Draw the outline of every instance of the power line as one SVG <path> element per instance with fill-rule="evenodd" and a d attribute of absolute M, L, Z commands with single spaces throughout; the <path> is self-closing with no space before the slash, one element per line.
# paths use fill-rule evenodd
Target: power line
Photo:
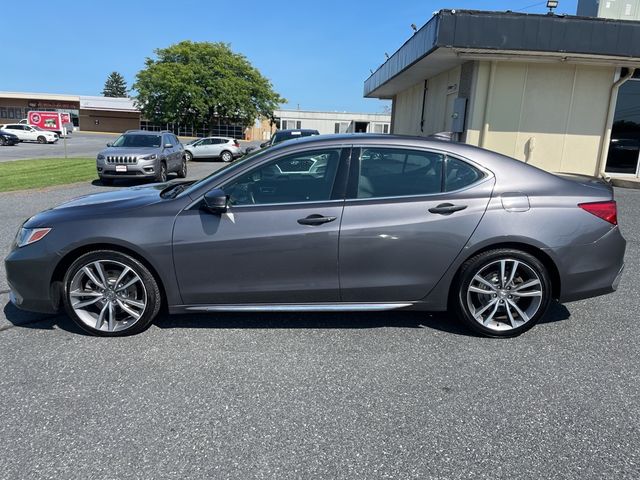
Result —
<path fill-rule="evenodd" d="M 541 1 L 516 10 L 513 11 L 518 12 L 519 12 L 530 9 L 531 8 L 539 6 L 546 4 L 546 1 Z"/>

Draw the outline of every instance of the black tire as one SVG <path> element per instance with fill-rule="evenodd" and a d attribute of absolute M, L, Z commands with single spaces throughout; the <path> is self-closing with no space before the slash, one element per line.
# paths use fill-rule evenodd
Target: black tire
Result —
<path fill-rule="evenodd" d="M 63 282 L 63 303 L 68 316 L 83 330 L 93 335 L 110 337 L 125 336 L 140 333 L 148 327 L 157 315 L 162 305 L 162 296 L 157 282 L 149 270 L 138 260 L 128 255 L 113 250 L 97 250 L 82 255 L 70 265 L 65 274 Z M 139 319 L 125 329 L 114 331 L 99 330 L 91 326 L 81 319 L 72 306 L 69 293 L 72 281 L 75 275 L 86 266 L 98 261 L 105 262 L 117 262 L 130 268 L 140 279 L 144 287 L 146 295 L 146 305 Z M 100 304 L 96 304 L 96 308 L 100 308 Z"/>
<path fill-rule="evenodd" d="M 465 262 L 461 267 L 451 291 L 451 305 L 462 322 L 475 332 L 490 337 L 514 337 L 533 327 L 545 314 L 550 304 L 552 295 L 551 280 L 547 269 L 539 259 L 529 253 L 514 249 L 497 249 L 478 254 Z M 496 270 L 494 287 L 499 287 L 493 295 L 469 292 L 472 282 L 476 282 L 474 286 L 482 288 L 489 293 L 494 291 L 475 280 L 477 274 L 486 279 L 485 272 L 491 275 L 492 269 Z M 487 312 L 495 310 L 495 320 L 491 319 L 488 324 L 476 319 L 471 309 L 475 302 L 484 302 L 476 312 L 484 322 L 482 311 L 484 307 L 489 307 Z M 519 277 L 513 279 L 513 287 L 508 286 L 508 279 L 500 281 L 500 275 L 497 271 L 500 267 L 502 259 L 506 261 L 506 277 L 510 276 L 511 266 L 516 265 L 516 273 Z M 534 286 L 529 287 L 540 293 L 540 300 L 536 297 L 520 296 L 515 294 L 519 286 L 534 281 Z M 520 310 L 524 313 L 527 320 L 520 316 Z M 540 285 L 539 292 L 537 288 L 536 279 Z M 516 318 L 512 323 L 511 318 Z M 520 268 L 521 274 L 517 273 Z"/>
<path fill-rule="evenodd" d="M 102 185 L 106 186 L 110 186 L 113 185 L 114 181 L 113 179 L 100 177 L 100 181 Z"/>
<path fill-rule="evenodd" d="M 156 175 L 155 180 L 157 182 L 161 183 L 165 183 L 168 177 L 167 166 L 166 164 L 163 160 L 160 164 L 160 166 L 159 170 Z"/>
<path fill-rule="evenodd" d="M 47 142 L 46 138 L 43 136 L 38 136 L 37 138 L 37 142 L 40 144 L 46 144 Z"/>
<path fill-rule="evenodd" d="M 177 174 L 178 178 L 186 178 L 187 176 L 187 162 L 186 158 L 183 158 L 180 169 L 178 170 Z"/>
<path fill-rule="evenodd" d="M 3 137 L 0 137 L 0 146 L 4 146 L 8 143 L 7 142 Z"/>
<path fill-rule="evenodd" d="M 185 158 L 187 162 L 192 161 L 193 159 L 193 154 L 191 152 L 187 151 L 185 151 Z"/>
<path fill-rule="evenodd" d="M 221 158 L 223 162 L 227 163 L 232 161 L 233 160 L 233 156 L 231 152 L 227 151 L 223 151 L 220 155 L 220 159 Z"/>

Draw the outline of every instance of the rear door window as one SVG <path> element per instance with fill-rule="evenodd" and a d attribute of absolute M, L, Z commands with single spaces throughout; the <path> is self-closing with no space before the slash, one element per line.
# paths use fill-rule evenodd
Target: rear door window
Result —
<path fill-rule="evenodd" d="M 359 160 L 359 167 L 356 198 L 372 198 L 395 197 L 434 194 L 442 192 L 442 173 L 446 155 L 439 153 L 407 149 L 385 148 L 362 148 Z"/>

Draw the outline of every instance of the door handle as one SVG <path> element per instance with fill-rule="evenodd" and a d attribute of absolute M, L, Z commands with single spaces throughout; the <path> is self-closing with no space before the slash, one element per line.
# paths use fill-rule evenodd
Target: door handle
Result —
<path fill-rule="evenodd" d="M 325 216 L 317 214 L 313 214 L 305 218 L 299 219 L 297 222 L 302 225 L 309 225 L 311 226 L 320 225 L 334 221 L 337 218 L 334 216 Z"/>
<path fill-rule="evenodd" d="M 444 203 L 429 209 L 430 214 L 431 213 L 445 215 L 449 215 L 458 211 L 466 209 L 468 207 L 465 205 L 454 205 L 450 203 Z"/>

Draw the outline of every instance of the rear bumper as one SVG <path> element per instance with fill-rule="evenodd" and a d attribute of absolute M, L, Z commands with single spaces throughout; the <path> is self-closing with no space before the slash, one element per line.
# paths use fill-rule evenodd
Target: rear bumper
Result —
<path fill-rule="evenodd" d="M 618 288 L 623 274 L 626 243 L 620 232 L 619 228 L 615 227 L 597 241 L 590 244 L 577 246 L 569 246 L 557 249 L 551 249 L 547 251 L 554 259 L 560 274 L 561 288 L 559 301 L 564 302 L 569 302 L 611 293 Z"/>

